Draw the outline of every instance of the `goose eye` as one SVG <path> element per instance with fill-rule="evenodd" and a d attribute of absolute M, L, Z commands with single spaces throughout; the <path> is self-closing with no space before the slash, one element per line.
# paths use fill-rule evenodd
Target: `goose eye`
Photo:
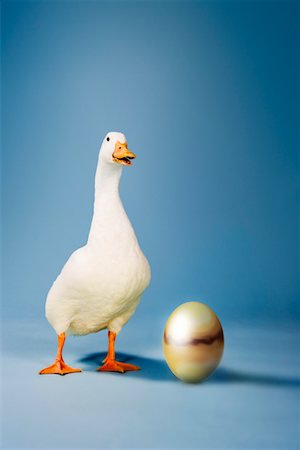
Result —
<path fill-rule="evenodd" d="M 109 141 L 110 141 L 110 138 L 108 136 L 106 140 Z"/>

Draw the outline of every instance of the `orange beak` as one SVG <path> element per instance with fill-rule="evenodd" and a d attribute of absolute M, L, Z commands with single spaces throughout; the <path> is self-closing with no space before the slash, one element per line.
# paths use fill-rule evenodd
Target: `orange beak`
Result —
<path fill-rule="evenodd" d="M 137 157 L 136 156 L 135 154 L 128 150 L 127 146 L 127 142 L 121 144 L 118 140 L 115 145 L 115 148 L 113 153 L 112 156 L 113 161 L 119 164 L 125 165 L 128 166 L 132 165 L 132 164 L 131 160 Z"/>

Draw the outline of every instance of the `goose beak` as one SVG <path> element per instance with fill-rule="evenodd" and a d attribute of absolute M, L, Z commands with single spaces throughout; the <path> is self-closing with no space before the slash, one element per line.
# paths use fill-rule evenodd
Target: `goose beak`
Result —
<path fill-rule="evenodd" d="M 132 159 L 136 158 L 135 154 L 128 150 L 127 146 L 127 142 L 121 144 L 118 140 L 115 145 L 115 148 L 113 153 L 112 156 L 113 161 L 119 164 L 125 165 L 128 166 L 132 165 Z"/>

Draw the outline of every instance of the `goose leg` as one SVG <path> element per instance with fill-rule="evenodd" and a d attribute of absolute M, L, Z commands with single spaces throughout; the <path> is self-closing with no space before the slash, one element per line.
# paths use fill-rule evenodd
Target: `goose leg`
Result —
<path fill-rule="evenodd" d="M 58 349 L 56 358 L 54 363 L 50 366 L 40 371 L 39 374 L 55 374 L 64 375 L 70 373 L 81 372 L 81 369 L 79 369 L 73 368 L 65 364 L 65 363 L 62 356 L 62 352 L 64 345 L 66 337 L 65 338 L 65 333 L 61 333 L 58 337 Z"/>
<path fill-rule="evenodd" d="M 114 348 L 116 337 L 116 333 L 109 331 L 108 334 L 108 353 L 106 357 L 103 362 L 105 363 L 100 367 L 96 370 L 100 371 L 119 372 L 123 373 L 127 371 L 133 371 L 140 370 L 140 368 L 139 367 L 132 364 L 116 361 L 115 356 L 115 348 Z"/>

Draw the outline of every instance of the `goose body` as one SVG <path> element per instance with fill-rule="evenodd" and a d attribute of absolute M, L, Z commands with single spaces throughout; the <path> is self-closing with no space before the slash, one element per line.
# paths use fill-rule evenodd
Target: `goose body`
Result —
<path fill-rule="evenodd" d="M 73 253 L 68 260 L 49 291 L 46 302 L 46 317 L 58 335 L 83 335 L 96 332 L 106 328 L 115 336 L 119 333 L 123 326 L 132 316 L 138 305 L 142 294 L 150 282 L 150 268 L 147 260 L 141 250 L 133 228 L 128 218 L 119 195 L 119 183 L 122 171 L 123 165 L 131 165 L 131 158 L 136 157 L 127 148 L 126 137 L 121 133 L 111 132 L 105 137 L 100 150 L 95 181 L 95 189 L 94 212 L 87 244 Z"/>

